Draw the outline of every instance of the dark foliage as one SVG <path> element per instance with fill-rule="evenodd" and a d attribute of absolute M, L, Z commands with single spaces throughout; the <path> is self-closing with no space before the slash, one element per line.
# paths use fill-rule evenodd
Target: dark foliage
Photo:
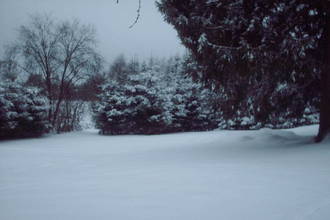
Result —
<path fill-rule="evenodd" d="M 321 92 L 322 96 L 320 133 L 329 131 L 330 125 L 330 117 L 329 36 L 329 1 L 323 0 L 310 1 L 304 0 L 297 0 L 287 1 L 281 0 L 269 1 L 259 0 L 255 1 L 247 0 L 212 0 L 208 1 L 200 0 L 162 0 L 157 4 L 166 21 L 173 25 L 177 31 L 183 44 L 191 51 L 197 61 L 203 68 L 203 80 L 214 84 L 226 94 L 222 105 L 225 117 L 234 118 L 238 111 L 253 116 L 255 121 L 263 126 L 267 124 L 277 125 L 279 121 L 294 121 L 302 118 L 305 111 L 319 106 Z M 292 126 L 296 126 L 300 123 L 292 123 Z"/>
<path fill-rule="evenodd" d="M 47 115 L 48 107 L 44 97 L 40 96 L 37 89 L 32 87 L 28 88 L 13 82 L 0 83 L 0 139 L 31 137 L 39 136 L 43 134 L 48 131 L 49 127 L 47 119 Z"/>

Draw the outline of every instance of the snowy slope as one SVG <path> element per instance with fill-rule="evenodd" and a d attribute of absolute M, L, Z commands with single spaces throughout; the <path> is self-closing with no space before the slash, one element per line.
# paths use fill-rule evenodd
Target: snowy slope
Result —
<path fill-rule="evenodd" d="M 149 136 L 99 136 L 94 130 L 53 136 L 36 139 L 0 142 L 0 219 L 7 220 L 83 220 L 87 219 L 108 220 L 222 220 L 330 220 L 330 142 L 329 137 L 323 144 L 312 144 L 312 137 L 317 131 L 316 125 L 289 130 L 231 131 L 220 131 Z"/>

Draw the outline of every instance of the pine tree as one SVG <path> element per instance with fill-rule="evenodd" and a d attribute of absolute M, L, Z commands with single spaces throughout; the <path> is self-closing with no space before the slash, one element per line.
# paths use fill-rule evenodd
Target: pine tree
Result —
<path fill-rule="evenodd" d="M 174 57 L 167 60 L 150 59 L 148 65 L 146 64 L 137 72 L 129 72 L 125 81 L 117 81 L 112 79 L 104 85 L 100 96 L 101 102 L 96 106 L 95 113 L 96 124 L 103 134 L 152 134 L 174 132 L 185 131 L 208 130 L 216 127 L 217 123 L 213 109 L 209 102 L 212 92 L 204 87 L 201 83 L 194 82 L 191 76 L 187 73 L 193 64 L 180 57 Z"/>
<path fill-rule="evenodd" d="M 12 138 L 29 137 L 38 136 L 48 131 L 49 127 L 50 127 L 47 118 L 48 105 L 46 103 L 46 97 L 41 96 L 37 88 L 31 87 L 26 87 L 16 82 L 7 82 L 0 83 L 0 139 L 7 138 Z"/>
<path fill-rule="evenodd" d="M 103 86 L 103 92 L 101 96 L 101 101 L 97 108 L 96 117 L 97 126 L 101 129 L 101 133 L 106 134 L 145 134 L 160 133 L 164 127 L 164 121 L 161 117 L 162 110 L 162 106 L 159 98 L 156 84 L 158 79 L 156 73 L 151 70 L 146 72 L 141 72 L 137 74 L 130 74 L 127 78 L 124 84 L 116 81 L 112 81 Z"/>
<path fill-rule="evenodd" d="M 246 98 L 244 94 L 253 93 L 257 99 L 254 100 L 256 118 L 263 121 L 268 121 L 272 112 L 284 113 L 289 107 L 297 117 L 303 113 L 302 102 L 313 104 L 321 92 L 320 119 L 320 128 L 316 141 L 321 141 L 330 128 L 330 85 L 329 68 L 330 62 L 329 29 L 330 25 L 329 8 L 330 1 L 324 0 L 309 1 L 305 0 L 297 0 L 287 1 L 281 0 L 269 1 L 259 0 L 255 1 L 247 0 L 211 0 L 207 1 L 199 0 L 185 0 L 181 1 L 167 0 L 161 0 L 158 4 L 159 9 L 164 15 L 165 20 L 174 26 L 178 33 L 183 44 L 191 51 L 195 58 L 204 69 L 203 75 L 206 80 L 213 79 L 224 88 L 229 101 L 234 102 L 230 105 L 237 109 Z M 287 85 L 290 99 L 285 100 L 286 105 L 282 106 L 275 110 L 272 102 L 271 95 L 276 94 L 278 86 L 283 84 Z"/>

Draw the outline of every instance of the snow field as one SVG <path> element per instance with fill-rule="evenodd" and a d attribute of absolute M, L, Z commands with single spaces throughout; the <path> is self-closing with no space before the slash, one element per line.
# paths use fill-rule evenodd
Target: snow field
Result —
<path fill-rule="evenodd" d="M 330 218 L 330 142 L 329 138 L 320 144 L 314 144 L 311 137 L 317 132 L 317 125 L 287 130 L 276 130 L 264 129 L 257 131 L 219 131 L 148 136 L 101 136 L 92 130 L 33 139 L 0 142 L 0 219 L 9 220 L 77 219 L 152 220 L 166 220 L 170 219 L 187 220 L 241 220 L 245 219 L 262 220 L 325 220 Z"/>

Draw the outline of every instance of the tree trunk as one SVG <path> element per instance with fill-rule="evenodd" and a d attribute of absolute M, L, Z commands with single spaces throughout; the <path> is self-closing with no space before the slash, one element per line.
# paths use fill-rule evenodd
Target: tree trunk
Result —
<path fill-rule="evenodd" d="M 48 120 L 50 124 L 52 124 L 52 120 L 53 106 L 53 98 L 52 89 L 51 74 L 48 70 L 46 73 L 46 77 L 45 82 L 47 91 L 47 95 L 49 107 L 48 114 Z"/>
<path fill-rule="evenodd" d="M 322 80 L 321 96 L 320 115 L 320 119 L 319 130 L 318 134 L 315 139 L 315 142 L 321 142 L 330 131 L 330 83 L 329 70 L 327 67 L 327 72 L 325 69 L 324 72 L 325 72 L 322 76 L 321 80 Z"/>
<path fill-rule="evenodd" d="M 56 127 L 56 132 L 59 133 L 59 130 L 57 124 L 58 126 L 58 116 L 60 112 L 60 108 L 63 100 L 64 98 L 64 92 L 63 79 L 62 81 L 62 85 L 61 83 L 60 91 L 57 101 L 55 109 L 53 115 L 52 125 L 55 129 Z"/>
<path fill-rule="evenodd" d="M 324 32 L 321 43 L 321 47 L 322 49 L 323 47 L 324 51 L 323 57 L 324 55 L 323 63 L 324 61 L 324 67 L 322 68 L 321 79 L 321 93 L 320 116 L 320 121 L 318 134 L 315 138 L 315 142 L 320 142 L 329 134 L 330 130 L 330 41 L 330 18 L 329 13 L 326 17 L 326 23 Z"/>
<path fill-rule="evenodd" d="M 54 113 L 53 112 L 53 117 L 52 126 L 57 129 L 55 130 L 59 133 L 58 127 L 55 125 L 59 124 L 57 123 L 58 121 L 58 117 L 60 110 L 60 106 L 61 106 L 63 99 L 61 95 L 57 101 L 56 107 Z"/>

